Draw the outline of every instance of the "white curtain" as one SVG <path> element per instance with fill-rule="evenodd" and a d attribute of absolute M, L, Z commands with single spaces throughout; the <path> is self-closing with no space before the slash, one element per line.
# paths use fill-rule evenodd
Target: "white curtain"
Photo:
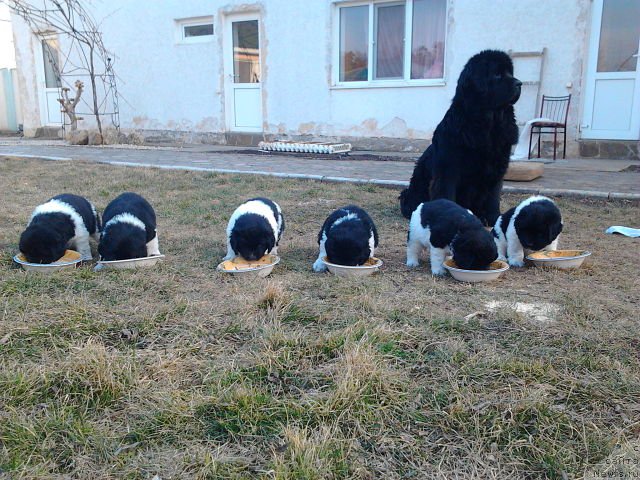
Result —
<path fill-rule="evenodd" d="M 383 6 L 377 7 L 376 67 L 375 72 L 375 78 L 403 78 L 404 39 L 405 17 L 405 5 L 393 5 L 391 6 Z"/>
<path fill-rule="evenodd" d="M 444 70 L 444 54 L 446 19 L 446 0 L 413 0 L 413 37 L 411 43 L 411 58 L 412 62 L 411 69 L 411 79 L 443 78 Z"/>

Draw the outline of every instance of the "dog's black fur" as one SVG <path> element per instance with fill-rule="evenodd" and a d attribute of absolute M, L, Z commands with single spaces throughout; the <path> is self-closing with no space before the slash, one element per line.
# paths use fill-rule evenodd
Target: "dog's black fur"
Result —
<path fill-rule="evenodd" d="M 553 250 L 557 248 L 558 238 L 563 229 L 563 224 L 561 212 L 553 200 L 543 196 L 532 196 L 523 201 L 516 207 L 510 209 L 500 216 L 493 227 L 492 232 L 496 242 L 500 256 L 514 266 L 523 266 L 524 250 L 536 251 L 543 250 Z"/>
<path fill-rule="evenodd" d="M 19 248 L 28 262 L 33 263 L 50 264 L 63 256 L 70 239 L 74 237 L 74 224 L 66 214 L 60 213 L 49 213 L 36 216 L 33 221 L 21 235 L 19 244 Z"/>
<path fill-rule="evenodd" d="M 320 247 L 320 256 L 322 256 L 323 248 L 329 262 L 340 265 L 353 266 L 363 265 L 374 254 L 374 250 L 378 245 L 378 234 L 377 229 L 372 219 L 366 211 L 356 205 L 348 205 L 331 213 L 325 221 L 318 235 L 318 243 Z M 314 271 L 324 271 L 324 265 L 319 257 L 314 266 Z"/>
<path fill-rule="evenodd" d="M 88 235 L 95 236 L 100 228 L 100 220 L 94 208 L 88 200 L 80 196 L 66 193 L 52 197 L 46 203 L 56 200 L 69 206 L 81 219 L 86 230 L 83 234 L 77 230 L 76 226 L 70 215 L 64 211 L 51 211 L 44 213 L 37 213 L 37 208 L 25 231 L 21 235 L 19 243 L 19 249 L 29 263 L 50 264 L 62 257 L 69 246 L 80 249 L 75 243 L 80 242 L 88 242 Z"/>
<path fill-rule="evenodd" d="M 562 219 L 560 211 L 554 202 L 547 200 L 539 200 L 528 205 L 521 210 L 514 221 L 515 228 L 519 241 L 525 249 L 536 251 L 540 250 L 553 242 L 562 231 L 563 227 Z M 516 209 L 515 207 L 504 213 L 501 227 L 506 236 L 507 228 L 510 220 Z"/>
<path fill-rule="evenodd" d="M 285 228 L 284 217 L 278 205 L 270 199 L 259 197 L 248 200 L 235 211 L 228 227 L 228 251 L 225 259 L 231 259 L 236 254 L 249 261 L 254 261 L 260 259 L 267 253 L 277 252 L 277 247 Z M 267 217 L 260 212 L 244 208 L 250 202 L 260 202 L 268 207 L 268 214 L 278 227 L 274 230 Z"/>
<path fill-rule="evenodd" d="M 413 215 L 419 215 L 420 225 L 429 232 L 428 245 L 431 249 L 449 250 L 453 257 L 454 261 L 459 268 L 471 270 L 486 270 L 489 266 L 498 256 L 497 248 L 491 233 L 485 229 L 480 220 L 466 209 L 449 200 L 442 199 L 423 203 Z M 412 241 L 417 241 L 424 246 L 427 246 L 427 239 L 416 237 L 419 233 L 414 224 L 414 217 L 412 217 L 408 238 L 408 266 L 414 266 L 418 265 L 412 262 L 409 253 Z M 435 265 L 431 264 L 433 274 L 440 274 L 444 273 L 443 265 Z"/>
<path fill-rule="evenodd" d="M 149 254 L 147 244 L 157 237 L 156 226 L 156 215 L 153 208 L 147 200 L 138 194 L 130 192 L 125 192 L 110 202 L 103 213 L 103 229 L 98 249 L 101 259 L 105 261 L 123 260 L 147 257 Z M 144 228 L 125 221 L 109 222 L 119 215 L 127 214 L 142 222 Z"/>
<path fill-rule="evenodd" d="M 513 64 L 508 55 L 502 51 L 486 50 L 475 55 L 468 61 L 459 78 L 455 95 L 451 106 L 434 132 L 432 143 L 418 160 L 409 185 L 400 195 L 400 203 L 403 216 L 408 218 L 420 203 L 441 198 L 449 199 L 472 211 L 487 225 L 493 225 L 500 212 L 500 198 L 503 177 L 507 170 L 512 146 L 518 142 L 518 128 L 516 124 L 513 106 L 520 96 L 521 82 L 513 76 Z"/>

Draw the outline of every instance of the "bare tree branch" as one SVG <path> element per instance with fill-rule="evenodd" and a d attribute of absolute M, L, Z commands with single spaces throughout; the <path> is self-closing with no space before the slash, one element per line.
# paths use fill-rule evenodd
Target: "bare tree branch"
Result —
<path fill-rule="evenodd" d="M 82 82 L 78 80 L 75 82 L 76 92 L 74 99 L 69 99 L 68 93 L 70 89 L 66 87 L 62 88 L 62 98 L 57 101 L 61 104 L 62 110 L 68 116 L 70 120 L 70 130 L 73 131 L 77 130 L 77 122 L 79 119 L 76 114 L 76 106 L 79 101 L 83 91 L 84 86 Z"/>
<path fill-rule="evenodd" d="M 90 108 L 95 119 L 98 130 L 102 135 L 102 119 L 101 106 L 106 104 L 108 95 L 112 97 L 114 112 L 110 112 L 115 128 L 120 127 L 113 121 L 117 116 L 117 104 L 118 98 L 115 74 L 113 70 L 112 54 L 107 50 L 103 42 L 102 34 L 97 23 L 83 6 L 79 0 L 0 0 L 25 21 L 33 33 L 41 40 L 52 33 L 70 38 L 68 55 L 64 57 L 63 64 L 59 66 L 59 59 L 53 58 L 50 49 L 44 49 L 58 78 L 74 75 L 88 77 L 92 94 Z M 76 106 L 80 100 L 84 85 L 80 80 L 75 82 L 76 96 L 72 101 L 68 97 L 68 90 L 62 89 L 62 98 L 58 100 L 71 120 L 71 130 L 77 128 Z M 80 65 L 72 61 L 74 44 Z M 104 99 L 99 99 L 98 95 L 103 95 Z M 70 110 L 73 116 L 69 115 Z"/>

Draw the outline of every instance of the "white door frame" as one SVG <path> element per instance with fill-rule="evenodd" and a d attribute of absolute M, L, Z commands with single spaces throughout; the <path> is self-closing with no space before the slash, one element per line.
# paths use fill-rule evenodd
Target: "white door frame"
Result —
<path fill-rule="evenodd" d="M 594 115 L 596 81 L 601 80 L 633 79 L 634 72 L 597 72 L 598 53 L 600 41 L 601 25 L 604 4 L 604 0 L 593 0 L 591 32 L 588 50 L 588 59 L 584 95 L 584 108 L 581 127 L 581 139 L 640 140 L 640 57 L 637 63 L 635 75 L 635 85 L 632 101 L 630 127 L 628 132 L 617 130 L 591 130 Z"/>
<path fill-rule="evenodd" d="M 62 125 L 62 113 L 60 113 L 60 121 L 56 122 L 49 122 L 49 114 L 47 96 L 48 93 L 53 93 L 54 89 L 59 99 L 60 93 L 60 88 L 47 88 L 46 85 L 44 59 L 44 54 L 43 41 L 52 38 L 57 38 L 57 34 L 53 33 L 48 34 L 40 34 L 35 37 L 37 39 L 38 45 L 36 49 L 36 77 L 38 94 L 38 98 L 40 110 L 40 120 L 42 126 L 53 126 L 58 127 Z"/>
<path fill-rule="evenodd" d="M 223 25 L 224 34 L 223 49 L 224 80 L 225 102 L 225 117 L 227 131 L 255 133 L 263 131 L 263 120 L 264 122 L 262 100 L 263 100 L 262 89 L 264 67 L 262 63 L 262 24 L 260 12 L 253 12 L 251 13 L 232 13 L 225 15 Z M 258 23 L 260 75 L 260 82 L 256 83 L 247 83 L 243 84 L 234 82 L 233 39 L 233 31 L 232 26 L 233 22 L 246 21 L 250 21 L 255 19 Z M 244 89 L 257 90 L 259 93 L 259 107 L 261 114 L 260 125 L 251 127 L 249 126 L 236 126 L 235 101 L 235 91 Z"/>

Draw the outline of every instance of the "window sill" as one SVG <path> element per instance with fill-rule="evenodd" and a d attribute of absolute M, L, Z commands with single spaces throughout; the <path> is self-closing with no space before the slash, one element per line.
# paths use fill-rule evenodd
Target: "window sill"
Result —
<path fill-rule="evenodd" d="M 176 45 L 192 45 L 197 44 L 210 43 L 214 42 L 214 36 L 212 35 L 213 36 L 208 36 L 205 38 L 200 39 L 196 40 L 195 39 L 191 40 L 185 40 L 183 39 L 176 41 Z"/>
<path fill-rule="evenodd" d="M 386 88 L 436 87 L 446 86 L 446 81 L 443 79 L 434 79 L 436 80 L 390 81 L 353 82 L 348 82 L 336 83 L 330 86 L 331 90 L 352 89 Z"/>

